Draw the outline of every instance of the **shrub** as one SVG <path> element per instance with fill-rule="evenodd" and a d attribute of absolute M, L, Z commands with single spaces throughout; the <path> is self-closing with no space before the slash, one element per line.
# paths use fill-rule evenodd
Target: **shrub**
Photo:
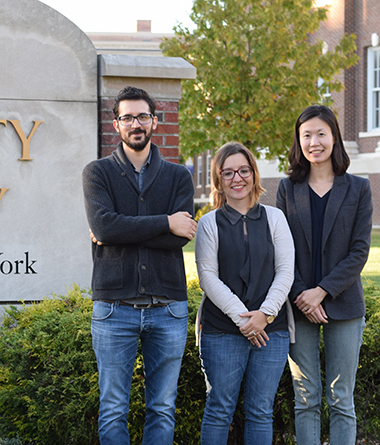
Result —
<path fill-rule="evenodd" d="M 211 205 L 209 204 L 207 204 L 197 210 L 196 213 L 194 220 L 198 222 L 202 216 L 206 214 L 211 211 Z"/>
<path fill-rule="evenodd" d="M 46 299 L 41 303 L 26 306 L 9 308 L 0 327 L 0 435 L 9 439 L 0 439 L 0 444 L 18 445 L 22 443 L 49 445 L 86 445 L 98 445 L 97 422 L 99 397 L 98 378 L 95 356 L 92 349 L 90 328 L 92 305 L 87 292 L 75 285 L 66 295 L 54 295 L 52 299 Z M 205 399 L 204 380 L 199 364 L 198 349 L 195 345 L 194 323 L 201 296 L 198 282 L 189 283 L 189 331 L 178 388 L 175 444 L 191 444 L 199 442 L 200 425 Z M 140 350 L 137 355 L 131 390 L 131 399 L 129 419 L 129 430 L 132 445 L 141 443 L 145 418 L 143 362 Z"/>
<path fill-rule="evenodd" d="M 0 439 L 0 445 L 22 445 L 22 442 L 18 435 L 16 438 L 6 439 Z"/>
<path fill-rule="evenodd" d="M 367 316 L 366 317 L 366 327 L 363 334 L 363 344 L 361 348 L 358 371 L 356 381 L 355 402 L 358 421 L 358 429 L 360 438 L 366 439 L 367 443 L 372 440 L 379 443 L 380 435 L 380 415 L 379 411 L 380 401 L 380 288 L 369 281 L 365 287 Z"/>
<path fill-rule="evenodd" d="M 201 298 L 201 292 L 197 281 L 193 281 L 188 284 L 189 306 L 189 320 L 187 340 L 178 385 L 178 393 L 176 403 L 176 425 L 173 445 L 190 445 L 199 443 L 200 437 L 200 428 L 205 402 L 205 387 L 203 374 L 201 370 L 200 365 L 198 349 L 195 344 L 195 330 L 194 326 L 197 311 Z M 138 351 L 132 383 L 129 419 L 129 430 L 131 442 L 134 445 L 141 444 L 142 438 L 145 414 L 144 395 L 144 379 L 142 359 L 140 351 Z"/>
<path fill-rule="evenodd" d="M 98 445 L 97 422 L 99 396 L 96 363 L 91 343 L 90 325 L 92 305 L 87 292 L 75 286 L 65 295 L 47 299 L 40 303 L 18 309 L 14 307 L 9 308 L 0 329 L 0 435 L 8 439 L 0 439 L 0 445 L 40 444 L 45 445 Z M 355 394 L 359 437 L 373 444 L 379 438 L 380 420 L 378 409 L 380 402 L 380 289 L 370 283 L 365 287 L 367 311 L 367 326 L 364 332 Z M 194 323 L 201 296 L 198 281 L 189 282 L 189 319 L 188 336 L 178 388 L 174 445 L 191 445 L 199 443 L 201 421 L 205 403 L 205 386 L 203 374 L 201 370 L 198 349 L 195 345 Z M 286 365 L 275 401 L 274 410 L 274 445 L 294 445 L 294 399 L 290 371 Z M 143 364 L 140 350 L 137 356 L 131 390 L 129 428 L 132 445 L 141 444 L 145 417 Z M 244 416 L 241 394 L 230 431 L 228 445 L 243 445 Z M 324 443 L 328 438 L 328 412 L 325 400 L 322 407 L 322 437 Z M 324 369 L 323 343 L 320 366 Z"/>
<path fill-rule="evenodd" d="M 42 445 L 77 444 L 97 444 L 97 420 L 99 392 L 98 392 L 96 363 L 91 344 L 90 326 L 92 303 L 84 291 L 75 286 L 67 295 L 44 300 L 43 303 L 24 306 L 20 309 L 13 307 L 9 308 L 0 328 L 0 429 L 8 439 L 19 435 L 24 442 L 32 441 Z"/>

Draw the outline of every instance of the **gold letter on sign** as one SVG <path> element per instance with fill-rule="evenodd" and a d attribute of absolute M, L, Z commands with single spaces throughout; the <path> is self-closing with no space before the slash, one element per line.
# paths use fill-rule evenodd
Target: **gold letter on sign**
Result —
<path fill-rule="evenodd" d="M 20 121 L 18 120 L 9 120 L 9 121 L 13 126 L 17 133 L 22 143 L 22 157 L 18 160 L 23 161 L 27 161 L 32 160 L 29 156 L 29 146 L 31 139 L 33 136 L 38 127 L 43 121 L 33 121 L 34 125 L 28 137 L 26 137 L 20 125 Z"/>
<path fill-rule="evenodd" d="M 0 201 L 4 195 L 9 189 L 10 188 L 0 188 Z"/>

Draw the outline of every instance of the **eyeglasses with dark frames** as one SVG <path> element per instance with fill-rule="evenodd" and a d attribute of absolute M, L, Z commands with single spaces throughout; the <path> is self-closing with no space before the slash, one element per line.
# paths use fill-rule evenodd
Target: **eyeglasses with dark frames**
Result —
<path fill-rule="evenodd" d="M 135 116 L 127 114 L 119 117 L 117 119 L 122 126 L 131 126 L 136 118 L 140 125 L 145 125 L 149 124 L 152 120 L 153 116 L 154 115 L 146 113 L 142 113 L 136 116 Z"/>
<path fill-rule="evenodd" d="M 253 169 L 249 166 L 245 165 L 240 167 L 240 168 L 236 170 L 228 168 L 220 170 L 220 174 L 222 179 L 226 181 L 231 181 L 235 178 L 236 173 L 243 179 L 250 177 L 253 173 Z"/>

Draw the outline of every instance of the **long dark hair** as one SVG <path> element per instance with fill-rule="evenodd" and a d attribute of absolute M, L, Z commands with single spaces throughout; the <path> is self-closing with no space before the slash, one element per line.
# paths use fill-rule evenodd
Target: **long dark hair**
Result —
<path fill-rule="evenodd" d="M 303 182 L 310 170 L 310 163 L 305 157 L 302 151 L 300 143 L 299 132 L 300 126 L 307 121 L 313 118 L 317 117 L 327 123 L 330 128 L 334 139 L 334 143 L 331 158 L 334 175 L 341 176 L 346 172 L 350 163 L 349 157 L 344 147 L 343 141 L 336 116 L 331 109 L 323 105 L 312 105 L 305 109 L 299 116 L 296 122 L 293 143 L 289 155 L 289 166 L 288 173 L 289 177 L 292 182 Z"/>

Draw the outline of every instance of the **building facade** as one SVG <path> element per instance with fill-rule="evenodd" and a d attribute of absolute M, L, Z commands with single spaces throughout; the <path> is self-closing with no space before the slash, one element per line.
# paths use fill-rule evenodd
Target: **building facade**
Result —
<path fill-rule="evenodd" d="M 373 221 L 374 225 L 380 225 L 380 44 L 379 40 L 380 32 L 380 0 L 316 0 L 316 5 L 328 8 L 328 19 L 321 23 L 319 30 L 309 38 L 323 40 L 327 49 L 333 49 L 345 34 L 355 34 L 359 61 L 357 65 L 341 73 L 340 78 L 345 87 L 343 91 L 339 93 L 332 92 L 331 96 L 334 102 L 333 108 L 337 114 L 346 149 L 349 154 L 351 162 L 349 173 L 359 175 L 370 179 L 373 194 L 374 210 Z M 274 206 L 278 182 L 285 175 L 278 171 L 278 163 L 274 161 L 258 160 L 259 170 L 266 193 L 261 198 L 262 203 Z M 196 188 L 196 203 L 205 204 L 210 190 L 209 181 L 207 175 L 210 152 L 194 158 L 194 181 Z"/>
<path fill-rule="evenodd" d="M 126 82 L 149 91 L 156 100 L 156 112 L 158 119 L 158 126 L 152 137 L 152 141 L 159 146 L 161 154 L 166 160 L 177 163 L 179 159 L 178 150 L 179 141 L 178 106 L 181 95 L 180 79 L 194 78 L 196 70 L 181 58 L 164 58 L 159 45 L 164 38 L 172 38 L 175 34 L 165 34 L 151 33 L 151 20 L 137 20 L 136 32 L 120 33 L 91 33 L 87 34 L 94 45 L 98 54 L 99 76 L 99 125 L 98 129 L 99 137 L 99 157 L 108 156 L 114 149 L 120 138 L 113 128 L 113 114 L 112 110 L 115 97 L 120 89 L 126 86 Z"/>
<path fill-rule="evenodd" d="M 380 2 L 376 0 L 318 0 L 318 6 L 324 6 L 328 8 L 328 19 L 321 23 L 319 30 L 310 38 L 324 40 L 327 49 L 334 48 L 345 34 L 355 34 L 359 60 L 356 66 L 344 71 L 341 75 L 341 80 L 345 87 L 343 92 L 331 94 L 334 104 L 334 110 L 337 114 L 346 149 L 349 154 L 351 162 L 349 173 L 369 178 L 372 190 L 374 207 L 373 224 L 380 225 L 380 47 L 379 43 L 380 29 Z M 277 187 L 281 175 L 276 172 L 276 162 L 269 163 L 265 161 L 260 161 L 259 166 L 263 181 L 263 185 L 267 191 L 262 199 L 262 203 L 274 204 Z"/>
<path fill-rule="evenodd" d="M 316 5 L 326 7 L 328 11 L 328 18 L 321 25 L 318 31 L 309 38 L 324 40 L 326 49 L 333 49 L 345 34 L 355 34 L 359 59 L 357 65 L 341 73 L 340 78 L 345 87 L 344 91 L 331 94 L 338 117 L 345 145 L 351 160 L 350 173 L 370 178 L 373 193 L 374 209 L 373 223 L 380 226 L 380 46 L 379 42 L 380 30 L 380 0 L 316 0 Z M 150 33 L 150 23 L 137 22 L 137 32 L 122 34 L 88 34 L 99 54 L 105 53 L 110 54 L 148 55 L 163 56 L 158 45 L 164 37 L 170 38 L 174 34 L 162 35 Z M 193 173 L 195 192 L 195 206 L 202 206 L 208 203 L 211 189 L 210 172 L 212 153 L 206 152 L 191 159 L 189 168 Z M 258 160 L 263 187 L 267 190 L 260 200 L 265 204 L 274 205 L 278 181 L 285 175 L 278 170 L 278 163 L 274 161 Z M 103 140 L 112 135 L 106 131 L 107 126 L 101 126 L 99 138 Z M 180 133 L 173 133 L 177 140 L 166 146 L 175 149 Z M 175 117 L 176 110 L 172 109 L 173 114 L 166 116 L 170 119 Z M 177 125 L 178 121 L 173 121 L 171 125 Z M 161 135 L 165 136 L 165 127 Z M 161 139 L 156 139 L 159 144 Z"/>

